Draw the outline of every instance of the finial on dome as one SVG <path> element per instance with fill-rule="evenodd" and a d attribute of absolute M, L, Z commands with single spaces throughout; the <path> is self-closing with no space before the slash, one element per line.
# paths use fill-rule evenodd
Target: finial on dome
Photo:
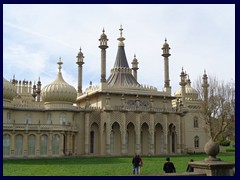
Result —
<path fill-rule="evenodd" d="M 206 70 L 204 68 L 204 74 L 206 74 Z"/>
<path fill-rule="evenodd" d="M 102 32 L 104 33 L 105 32 L 104 27 L 103 28 Z"/>
<path fill-rule="evenodd" d="M 120 41 L 118 45 L 119 46 L 124 46 L 123 40 L 124 42 L 125 38 L 123 36 L 122 38 L 122 33 L 123 29 L 121 24 L 120 26 L 120 30 L 119 28 L 120 32 L 120 37 L 116 40 L 119 40 Z"/>
<path fill-rule="evenodd" d="M 61 67 L 62 69 L 61 65 L 63 64 L 61 60 L 61 57 L 60 57 L 58 62 L 56 63 L 59 65 L 58 70 L 59 68 L 59 72 L 61 72 Z"/>
<path fill-rule="evenodd" d="M 165 44 L 167 42 L 167 38 L 165 36 Z"/>
<path fill-rule="evenodd" d="M 119 28 L 120 32 L 120 36 L 122 37 L 122 33 L 123 29 L 121 24 L 120 26 L 120 30 Z"/>

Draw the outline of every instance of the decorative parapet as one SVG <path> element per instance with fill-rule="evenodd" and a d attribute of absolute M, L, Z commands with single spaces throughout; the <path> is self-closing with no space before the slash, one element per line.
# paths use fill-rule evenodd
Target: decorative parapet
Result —
<path fill-rule="evenodd" d="M 100 86 L 99 85 L 93 86 L 91 85 L 87 88 L 86 88 L 85 92 L 82 94 L 88 94 L 92 92 L 94 92 L 100 90 Z"/>
<path fill-rule="evenodd" d="M 76 108 L 78 107 L 71 105 L 73 104 L 65 103 L 49 103 L 48 105 L 48 103 L 44 105 L 44 109 L 47 110 L 56 110 L 54 109 L 61 110 L 74 110 L 72 111 L 76 110 L 79 110 L 79 108 Z"/>
<path fill-rule="evenodd" d="M 76 126 L 68 125 L 50 124 L 23 124 L 7 123 L 3 123 L 3 130 L 5 131 L 10 130 L 29 131 L 61 131 L 71 131 L 78 132 L 78 130 Z"/>
<path fill-rule="evenodd" d="M 111 70 L 111 74 L 116 73 L 125 73 L 132 74 L 132 69 L 131 69 L 128 67 L 119 67 L 115 68 L 112 68 Z"/>
<path fill-rule="evenodd" d="M 90 86 L 86 88 L 83 94 L 84 95 L 90 95 L 92 93 L 97 92 L 101 92 L 105 91 L 107 92 L 122 91 L 120 90 L 125 91 L 127 89 L 129 91 L 138 91 L 138 93 L 140 93 L 139 91 L 155 93 L 163 93 L 164 95 L 164 92 L 159 92 L 156 87 L 148 85 L 128 85 L 120 86 L 116 85 L 112 86 L 106 85 L 107 86 L 95 85 L 96 86 L 91 85 Z"/>
<path fill-rule="evenodd" d="M 129 111 L 136 111 L 151 112 L 157 112 L 166 113 L 164 112 L 169 113 L 176 113 L 177 111 L 177 109 L 175 108 L 157 108 L 153 107 L 137 106 L 115 106 L 110 110 L 115 110 L 120 111 L 124 110 Z"/>
<path fill-rule="evenodd" d="M 5 103 L 4 101 L 3 106 L 5 108 L 17 109 L 30 110 L 44 110 L 44 108 L 43 104 L 19 104 Z"/>
<path fill-rule="evenodd" d="M 3 104 L 3 108 L 6 109 L 11 109 L 28 110 L 35 110 L 39 111 L 50 110 L 69 110 L 73 111 L 77 110 L 81 110 L 81 108 L 73 105 L 71 104 L 64 103 L 60 103 L 52 104 L 54 103 L 44 104 L 40 103 L 26 104 L 16 104 L 5 102 Z"/>

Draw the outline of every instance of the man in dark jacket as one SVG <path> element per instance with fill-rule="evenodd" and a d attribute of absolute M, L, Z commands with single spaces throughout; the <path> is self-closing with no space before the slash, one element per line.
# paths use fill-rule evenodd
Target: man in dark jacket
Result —
<path fill-rule="evenodd" d="M 166 159 L 167 162 L 164 163 L 163 169 L 165 172 L 166 173 L 172 173 L 176 172 L 176 170 L 174 165 L 171 161 L 170 163 L 170 159 L 168 156 Z"/>
<path fill-rule="evenodd" d="M 140 159 L 140 156 L 139 155 L 135 155 L 137 156 L 133 157 L 132 161 L 133 169 L 133 174 L 139 174 Z"/>

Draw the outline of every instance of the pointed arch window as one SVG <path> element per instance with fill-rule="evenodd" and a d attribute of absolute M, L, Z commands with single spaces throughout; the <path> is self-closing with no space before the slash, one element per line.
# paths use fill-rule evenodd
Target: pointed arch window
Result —
<path fill-rule="evenodd" d="M 5 122 L 10 123 L 11 123 L 11 112 L 7 112 L 7 121 Z"/>
<path fill-rule="evenodd" d="M 16 136 L 15 147 L 15 155 L 18 156 L 22 156 L 23 154 L 23 136 L 22 135 L 18 135 Z"/>
<path fill-rule="evenodd" d="M 3 137 L 3 152 L 4 156 L 9 156 L 10 155 L 10 151 L 11 137 L 9 134 L 5 134 Z"/>
<path fill-rule="evenodd" d="M 198 117 L 194 116 L 193 121 L 194 125 L 193 123 L 194 128 L 198 128 L 199 126 L 198 121 Z"/>
<path fill-rule="evenodd" d="M 34 156 L 35 154 L 35 145 L 36 139 L 35 135 L 30 135 L 28 138 L 28 155 Z"/>
<path fill-rule="evenodd" d="M 47 155 L 47 151 L 48 147 L 47 146 L 48 142 L 48 138 L 47 135 L 42 135 L 40 139 L 40 154 L 43 155 Z"/>
<path fill-rule="evenodd" d="M 195 148 L 199 148 L 199 138 L 200 137 L 196 136 L 194 138 L 194 146 Z"/>
<path fill-rule="evenodd" d="M 47 116 L 47 124 L 51 124 L 52 122 L 52 120 L 51 113 L 48 113 Z"/>
<path fill-rule="evenodd" d="M 66 115 L 67 114 L 63 113 L 61 114 L 60 115 L 60 124 L 62 125 L 66 125 Z"/>
<path fill-rule="evenodd" d="M 58 155 L 59 154 L 60 140 L 60 136 L 58 134 L 54 134 L 56 135 L 53 135 L 52 140 L 52 154 L 54 155 Z"/>
<path fill-rule="evenodd" d="M 27 113 L 25 119 L 26 117 L 26 124 L 31 124 L 32 122 L 32 118 L 30 113 Z"/>
<path fill-rule="evenodd" d="M 90 153 L 94 153 L 94 131 L 91 131 L 90 134 Z"/>

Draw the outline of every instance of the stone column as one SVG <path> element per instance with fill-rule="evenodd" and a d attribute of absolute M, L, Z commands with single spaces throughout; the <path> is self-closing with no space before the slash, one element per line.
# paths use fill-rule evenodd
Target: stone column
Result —
<path fill-rule="evenodd" d="M 105 144 L 104 137 L 105 139 L 104 134 L 104 119 L 106 119 L 105 113 L 106 114 L 105 112 L 104 112 L 100 114 L 100 125 L 99 129 L 100 135 L 99 141 L 100 149 L 100 155 L 104 155 L 105 149 L 104 151 Z"/>
<path fill-rule="evenodd" d="M 48 156 L 52 156 L 52 132 L 49 132 L 48 145 Z"/>
<path fill-rule="evenodd" d="M 89 132 L 90 134 L 89 129 L 89 123 L 90 115 L 91 114 L 87 113 L 85 115 L 85 153 L 86 155 L 89 154 Z"/>
<path fill-rule="evenodd" d="M 83 58 L 84 60 L 84 56 L 82 52 L 81 51 L 81 47 L 80 50 L 77 56 L 76 55 L 77 60 L 76 64 L 78 64 L 78 95 L 81 95 L 82 93 L 82 66 L 84 63 Z"/>
<path fill-rule="evenodd" d="M 122 144 L 121 147 L 121 154 L 124 155 L 126 154 L 126 112 L 124 111 L 123 110 L 121 116 L 123 117 L 121 118 L 122 120 L 121 137 Z"/>
<path fill-rule="evenodd" d="M 36 156 L 39 157 L 40 155 L 40 148 L 41 144 L 40 146 L 41 142 L 40 140 L 41 136 L 41 133 L 37 133 L 36 140 Z"/>
<path fill-rule="evenodd" d="M 169 153 L 168 144 L 168 126 L 167 115 L 165 114 L 163 114 L 163 121 L 165 126 L 163 127 L 164 129 L 164 152 L 165 154 Z"/>
<path fill-rule="evenodd" d="M 72 142 L 73 138 L 72 132 L 69 132 L 69 155 L 72 155 L 73 153 L 73 140 Z"/>
<path fill-rule="evenodd" d="M 11 144 L 10 149 L 10 157 L 14 157 L 15 155 L 15 138 L 16 138 L 15 134 L 12 134 Z"/>
<path fill-rule="evenodd" d="M 107 155 L 111 155 L 110 146 L 110 141 L 111 127 L 111 113 L 110 112 L 106 112 L 106 120 L 108 123 L 106 125 L 106 153 Z"/>
<path fill-rule="evenodd" d="M 141 133 L 140 120 L 140 116 L 141 114 L 140 113 L 136 113 L 136 147 L 135 152 L 136 154 L 140 154 L 141 152 Z"/>
<path fill-rule="evenodd" d="M 26 157 L 28 156 L 28 133 L 25 133 L 23 137 L 23 156 Z"/>
<path fill-rule="evenodd" d="M 105 49 L 101 49 L 101 82 L 106 82 L 106 50 Z"/>
<path fill-rule="evenodd" d="M 60 137 L 60 156 L 63 156 L 64 154 L 64 146 L 63 148 L 64 144 L 64 132 L 61 132 Z"/>
<path fill-rule="evenodd" d="M 149 150 L 151 155 L 154 155 L 155 154 L 154 149 L 154 116 L 155 114 L 154 113 L 150 113 L 150 138 L 151 136 L 150 141 L 150 150 Z"/>

